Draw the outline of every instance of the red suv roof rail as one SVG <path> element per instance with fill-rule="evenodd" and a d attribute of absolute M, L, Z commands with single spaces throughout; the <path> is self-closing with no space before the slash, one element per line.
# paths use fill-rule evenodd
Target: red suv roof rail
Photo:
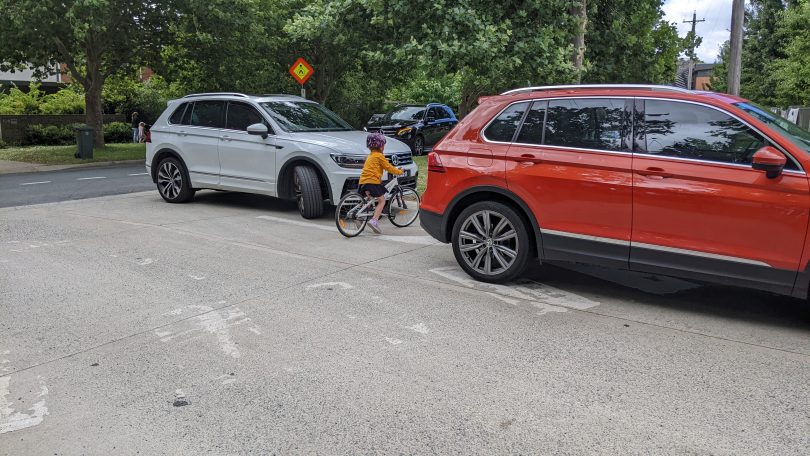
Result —
<path fill-rule="evenodd" d="M 683 93 L 693 93 L 693 91 L 683 88 L 671 86 L 657 85 L 633 84 L 580 84 L 578 85 L 563 85 L 541 86 L 521 88 L 510 90 L 502 93 L 501 95 L 511 95 L 539 91 L 566 90 L 589 89 L 616 89 L 639 90 L 665 91 Z"/>

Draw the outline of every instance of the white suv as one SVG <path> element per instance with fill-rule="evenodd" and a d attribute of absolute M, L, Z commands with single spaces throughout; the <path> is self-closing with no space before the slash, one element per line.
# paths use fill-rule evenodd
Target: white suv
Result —
<path fill-rule="evenodd" d="M 343 194 L 357 186 L 360 172 L 368 152 L 366 145 L 367 133 L 355 130 L 334 113 L 315 102 L 291 95 L 250 96 L 237 93 L 208 93 L 189 95 L 181 99 L 170 101 L 166 110 L 152 126 L 146 150 L 146 167 L 164 200 L 171 203 L 189 202 L 197 189 L 216 189 L 263 194 L 283 198 L 296 198 L 303 218 L 315 218 L 323 214 L 324 201 L 335 204 Z M 389 139 L 384 152 L 391 163 L 405 170 L 407 175 L 399 182 L 415 188 L 417 172 L 409 147 L 398 140 Z"/>

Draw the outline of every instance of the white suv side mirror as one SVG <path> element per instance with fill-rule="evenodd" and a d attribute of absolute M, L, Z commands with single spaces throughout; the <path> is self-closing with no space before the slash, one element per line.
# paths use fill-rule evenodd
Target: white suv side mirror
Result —
<path fill-rule="evenodd" d="M 255 123 L 257 124 L 252 124 L 247 127 L 248 134 L 262 136 L 262 138 L 267 138 L 269 131 L 266 125 L 262 123 Z"/>

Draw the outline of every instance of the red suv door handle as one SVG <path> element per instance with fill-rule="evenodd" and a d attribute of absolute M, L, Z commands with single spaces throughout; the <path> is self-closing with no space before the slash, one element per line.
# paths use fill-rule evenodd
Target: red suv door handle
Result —
<path fill-rule="evenodd" d="M 649 167 L 644 170 L 641 170 L 637 173 L 643 176 L 656 178 L 660 179 L 673 177 L 673 175 L 666 172 L 663 168 L 655 167 Z"/>
<path fill-rule="evenodd" d="M 541 159 L 537 158 L 534 154 L 524 153 L 519 156 L 518 164 L 522 166 L 527 167 L 541 162 Z"/>

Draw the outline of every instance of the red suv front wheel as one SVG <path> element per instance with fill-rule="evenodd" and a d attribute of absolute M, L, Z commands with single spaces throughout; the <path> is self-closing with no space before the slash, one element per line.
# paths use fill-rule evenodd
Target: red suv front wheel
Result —
<path fill-rule="evenodd" d="M 452 239 L 453 250 L 457 261 L 467 273 L 477 280 L 488 282 L 503 282 L 515 278 L 524 271 L 532 248 L 527 230 L 522 218 L 510 207 L 498 202 L 485 201 L 476 203 L 464 209 L 456 220 L 453 228 Z"/>

